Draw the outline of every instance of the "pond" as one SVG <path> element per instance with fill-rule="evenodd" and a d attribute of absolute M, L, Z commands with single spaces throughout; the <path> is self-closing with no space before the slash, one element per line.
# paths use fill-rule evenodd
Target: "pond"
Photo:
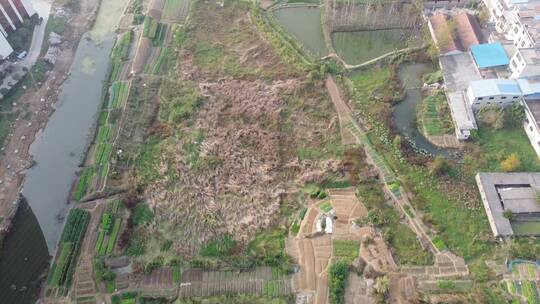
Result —
<path fill-rule="evenodd" d="M 321 20 L 321 10 L 319 7 L 311 6 L 298 6 L 296 7 L 288 7 L 275 9 L 273 13 L 276 19 L 286 31 L 300 42 L 302 43 L 306 50 L 310 52 L 314 56 L 318 58 L 326 56 L 328 53 L 324 38 Z"/>
<path fill-rule="evenodd" d="M 357 31 L 353 32 L 335 32 L 331 35 L 334 48 L 339 56 L 346 62 L 351 65 L 360 64 L 390 52 L 401 49 L 406 47 L 410 39 L 415 39 L 412 30 L 404 29 L 386 29 L 382 30 Z"/>
<path fill-rule="evenodd" d="M 401 81 L 406 93 L 405 99 L 398 104 L 393 109 L 393 120 L 399 133 L 417 147 L 418 150 L 422 150 L 434 155 L 442 155 L 448 157 L 453 155 L 454 150 L 441 148 L 433 144 L 419 131 L 416 123 L 417 109 L 422 100 L 421 86 L 423 85 L 422 76 L 425 74 L 433 71 L 433 67 L 429 64 L 423 63 L 410 63 L 401 65 L 398 71 L 398 75 Z"/>
<path fill-rule="evenodd" d="M 540 235 L 540 222 L 536 221 L 517 221 L 515 222 L 511 222 L 511 224 L 514 235 Z"/>

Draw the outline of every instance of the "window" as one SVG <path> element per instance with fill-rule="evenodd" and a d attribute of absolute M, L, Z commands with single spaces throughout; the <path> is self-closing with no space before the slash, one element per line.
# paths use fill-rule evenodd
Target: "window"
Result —
<path fill-rule="evenodd" d="M 513 99 L 517 99 L 519 97 L 517 96 L 513 96 Z"/>
<path fill-rule="evenodd" d="M 483 97 L 479 97 L 478 100 L 483 100 Z"/>
<path fill-rule="evenodd" d="M 494 100 L 495 97 L 489 97 L 489 100 Z"/>
<path fill-rule="evenodd" d="M 502 96 L 501 99 L 503 100 L 507 98 L 506 96 Z"/>
<path fill-rule="evenodd" d="M 533 127 L 531 125 L 529 128 L 531 132 L 533 131 Z"/>

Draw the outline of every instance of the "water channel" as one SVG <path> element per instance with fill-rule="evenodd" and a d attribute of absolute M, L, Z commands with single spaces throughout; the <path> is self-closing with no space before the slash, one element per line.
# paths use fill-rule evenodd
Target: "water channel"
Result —
<path fill-rule="evenodd" d="M 441 148 L 432 144 L 419 130 L 416 123 L 417 108 L 422 100 L 421 88 L 423 84 L 422 77 L 425 74 L 433 71 L 433 67 L 429 64 L 423 63 L 407 63 L 400 66 L 398 74 L 406 93 L 405 99 L 394 107 L 393 116 L 394 123 L 400 134 L 414 144 L 419 149 L 427 152 L 433 155 L 442 155 L 448 157 L 452 156 L 453 149 Z"/>
<path fill-rule="evenodd" d="M 110 55 L 115 39 L 114 31 L 128 0 L 102 1 L 96 21 L 91 31 L 85 34 L 79 43 L 68 78 L 61 87 L 59 96 L 54 106 L 56 110 L 51 116 L 45 128 L 37 137 L 29 150 L 37 164 L 27 171 L 23 189 L 23 193 L 28 202 L 29 207 L 23 204 L 18 213 L 11 233 L 5 240 L 0 259 L 0 294 L 2 303 L 19 304 L 33 303 L 38 287 L 36 283 L 49 261 L 49 256 L 53 254 L 63 226 L 63 217 L 70 207 L 67 203 L 70 189 L 90 141 L 103 95 L 103 84 L 107 77 L 110 63 Z"/>

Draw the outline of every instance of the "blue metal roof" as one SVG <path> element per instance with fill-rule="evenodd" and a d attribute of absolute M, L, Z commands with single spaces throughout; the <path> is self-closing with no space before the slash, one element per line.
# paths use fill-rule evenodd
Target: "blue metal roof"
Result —
<path fill-rule="evenodd" d="M 501 83 L 497 84 L 498 87 L 500 92 L 503 94 L 520 94 L 522 93 L 520 88 L 518 84 L 517 83 L 513 84 L 502 84 Z"/>
<path fill-rule="evenodd" d="M 471 46 L 471 51 L 476 63 L 479 68 L 485 68 L 501 66 L 508 65 L 509 61 L 508 57 L 505 51 L 500 42 L 494 42 L 496 43 L 482 44 Z"/>

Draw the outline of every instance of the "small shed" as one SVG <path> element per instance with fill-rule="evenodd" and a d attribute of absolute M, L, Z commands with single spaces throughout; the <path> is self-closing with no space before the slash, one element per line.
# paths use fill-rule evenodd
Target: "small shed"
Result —
<path fill-rule="evenodd" d="M 471 46 L 471 51 L 474 59 L 479 69 L 491 68 L 505 66 L 509 64 L 509 59 L 501 43 L 499 41 L 494 43 L 483 44 L 475 45 Z"/>

